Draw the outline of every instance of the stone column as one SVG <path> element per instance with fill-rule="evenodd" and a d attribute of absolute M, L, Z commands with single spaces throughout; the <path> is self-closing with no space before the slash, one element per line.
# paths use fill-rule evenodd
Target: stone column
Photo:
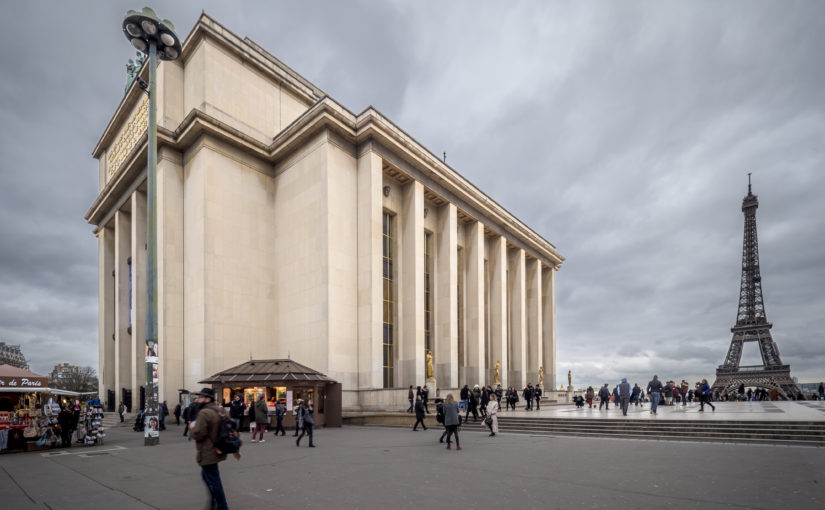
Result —
<path fill-rule="evenodd" d="M 358 257 L 357 261 L 358 273 L 358 390 L 383 388 L 383 328 L 382 217 L 382 158 L 371 150 L 360 155 L 357 164 L 357 204 Z"/>
<path fill-rule="evenodd" d="M 115 237 L 113 228 L 99 228 L 97 235 L 98 239 L 98 274 L 99 284 L 98 288 L 99 302 L 98 330 L 99 340 L 99 369 L 98 373 L 99 381 L 99 396 L 102 402 L 107 402 L 107 390 L 115 390 L 115 307 L 115 272 L 114 268 L 115 252 Z M 117 401 L 110 404 L 117 406 Z"/>
<path fill-rule="evenodd" d="M 466 358 L 465 383 L 471 386 L 484 383 L 484 365 L 485 315 L 483 290 L 484 292 L 484 261 L 485 257 L 484 240 L 484 227 L 481 222 L 475 221 L 467 225 L 466 232 L 466 302 L 465 306 L 466 314 L 465 332 L 466 340 L 465 360 Z"/>
<path fill-rule="evenodd" d="M 526 272 L 527 282 L 526 286 L 527 324 L 527 380 L 537 386 L 539 379 L 538 367 L 543 365 L 540 353 L 542 329 L 542 292 L 541 263 L 537 259 L 531 258 L 526 264 Z M 545 375 L 547 370 L 545 366 Z"/>
<path fill-rule="evenodd" d="M 115 288 L 115 377 L 116 405 L 122 398 L 122 390 L 132 388 L 132 343 L 130 319 L 130 270 L 129 263 L 131 256 L 131 229 L 130 212 L 120 210 L 115 213 Z"/>
<path fill-rule="evenodd" d="M 184 258 L 185 254 L 184 235 L 184 171 L 182 154 L 167 147 L 160 147 L 158 156 L 157 177 L 157 207 L 158 265 L 157 269 L 158 329 L 160 351 L 159 362 L 159 399 L 176 403 L 178 396 L 177 389 L 199 389 L 197 383 L 199 374 L 194 373 L 186 380 L 186 353 L 184 347 Z M 198 261 L 198 251 L 202 268 L 203 244 L 190 246 Z M 203 216 L 193 218 L 193 231 L 202 226 Z M 203 295 L 192 292 L 193 301 L 203 303 Z M 140 346 L 145 346 L 145 334 L 138 339 Z M 193 194 L 203 193 L 203 189 L 196 186 Z M 145 366 L 141 371 L 140 379 L 145 381 Z M 202 374 L 206 377 L 212 374 Z"/>
<path fill-rule="evenodd" d="M 132 316 L 131 355 L 132 377 L 131 381 L 132 397 L 132 413 L 140 406 L 140 388 L 145 385 L 146 298 L 146 270 L 147 256 L 146 243 L 147 201 L 146 194 L 136 189 L 131 196 L 131 247 L 132 269 Z"/>
<path fill-rule="evenodd" d="M 449 203 L 440 209 L 438 219 L 438 230 L 436 240 L 436 254 L 435 325 L 435 363 L 437 384 L 441 388 L 458 388 L 458 338 L 457 309 L 458 305 L 457 286 L 457 209 L 454 204 Z"/>
<path fill-rule="evenodd" d="M 555 276 L 556 270 L 549 266 L 542 266 L 542 286 L 542 362 L 545 372 L 545 381 L 550 381 L 554 388 L 557 383 L 555 322 Z"/>
<path fill-rule="evenodd" d="M 510 330 L 511 346 L 511 364 L 510 381 L 520 390 L 528 382 L 534 382 L 526 380 L 526 340 L 526 303 L 525 280 L 525 253 L 523 249 L 515 249 L 510 252 L 510 276 L 511 308 L 510 312 L 511 324 Z"/>
<path fill-rule="evenodd" d="M 491 258 L 489 262 L 491 275 L 489 304 L 490 312 L 492 361 L 493 369 L 496 361 L 500 361 L 500 378 L 502 386 L 506 388 L 509 383 L 509 347 L 507 342 L 508 334 L 507 285 L 507 251 L 506 240 L 503 236 L 499 236 L 494 239 L 490 250 Z"/>
<path fill-rule="evenodd" d="M 423 211 L 424 207 L 423 185 L 415 180 L 404 188 L 400 224 L 402 261 L 400 285 L 398 294 L 401 301 L 399 309 L 401 319 L 399 341 L 399 357 L 398 361 L 399 375 L 395 386 L 425 385 L 424 320 L 424 223 Z"/>

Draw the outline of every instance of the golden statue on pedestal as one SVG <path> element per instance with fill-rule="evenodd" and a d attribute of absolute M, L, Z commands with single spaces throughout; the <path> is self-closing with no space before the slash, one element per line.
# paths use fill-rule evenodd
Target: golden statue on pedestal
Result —
<path fill-rule="evenodd" d="M 429 350 L 426 354 L 426 358 L 425 373 L 426 379 L 434 379 L 434 373 L 433 356 Z"/>
<path fill-rule="evenodd" d="M 540 366 L 539 369 L 539 385 L 543 385 L 544 371 L 544 370 L 543 366 Z"/>
<path fill-rule="evenodd" d="M 572 377 L 570 369 L 568 372 L 568 385 L 571 386 L 572 386 Z"/>
<path fill-rule="evenodd" d="M 500 369 L 501 365 L 500 360 L 497 360 L 495 364 L 494 373 L 494 382 L 495 384 L 499 384 L 501 383 L 500 378 Z"/>

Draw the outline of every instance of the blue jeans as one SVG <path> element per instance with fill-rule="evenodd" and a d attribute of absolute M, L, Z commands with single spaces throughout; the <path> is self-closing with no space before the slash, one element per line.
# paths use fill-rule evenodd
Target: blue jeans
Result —
<path fill-rule="evenodd" d="M 648 395 L 650 395 L 651 403 L 651 411 L 655 413 L 656 413 L 658 406 L 658 405 L 660 398 L 660 393 L 658 392 L 652 392 Z"/>
<path fill-rule="evenodd" d="M 211 508 L 219 510 L 228 510 L 228 508 L 223 489 L 217 464 L 202 466 L 202 477 L 209 491 L 211 500 Z"/>
<path fill-rule="evenodd" d="M 410 405 L 406 412 L 408 413 L 412 413 L 413 411 L 413 399 L 408 399 L 410 403 Z"/>

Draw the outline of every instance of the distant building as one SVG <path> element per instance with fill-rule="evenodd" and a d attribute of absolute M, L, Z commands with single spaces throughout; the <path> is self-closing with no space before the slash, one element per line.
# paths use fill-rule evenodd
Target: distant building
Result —
<path fill-rule="evenodd" d="M 29 366 L 21 350 L 20 345 L 9 345 L 4 342 L 0 342 L 0 364 L 6 364 L 29 371 Z"/>
<path fill-rule="evenodd" d="M 77 376 L 79 370 L 78 366 L 67 363 L 55 365 L 49 377 L 50 381 L 57 382 L 69 380 Z"/>

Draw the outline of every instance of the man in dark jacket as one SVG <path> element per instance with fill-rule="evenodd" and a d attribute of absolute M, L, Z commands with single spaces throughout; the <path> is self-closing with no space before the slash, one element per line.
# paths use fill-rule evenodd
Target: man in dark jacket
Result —
<path fill-rule="evenodd" d="M 608 384 L 604 384 L 604 386 L 600 389 L 598 394 L 600 399 L 599 410 L 601 410 L 603 404 L 609 412 L 609 406 L 610 392 L 608 388 Z"/>
<path fill-rule="evenodd" d="M 425 410 L 422 397 L 420 395 L 415 402 L 415 411 L 416 421 L 412 430 L 416 431 L 419 423 L 421 424 L 424 430 L 428 430 L 424 422 L 425 414 Z"/>
<path fill-rule="evenodd" d="M 410 384 L 408 393 L 409 407 L 406 412 L 409 413 L 413 413 L 413 410 L 415 398 L 415 393 L 413 389 L 413 385 L 411 385 Z"/>
<path fill-rule="evenodd" d="M 534 395 L 536 406 L 536 410 L 540 410 L 540 402 L 542 394 L 542 391 L 538 383 L 535 387 L 534 391 Z"/>
<path fill-rule="evenodd" d="M 524 387 L 522 395 L 525 401 L 525 406 L 526 404 L 525 410 L 529 411 L 532 410 L 533 395 L 531 383 L 529 383 Z"/>
<path fill-rule="evenodd" d="M 478 413 L 477 409 L 478 403 L 478 399 L 477 401 L 474 394 L 471 390 L 468 394 L 468 404 L 466 407 L 466 412 L 464 421 L 467 422 L 471 412 L 473 414 L 474 422 L 478 421 Z"/>
<path fill-rule="evenodd" d="M 500 384 L 498 384 L 495 390 L 495 394 L 499 408 L 500 410 L 500 404 L 502 399 L 503 393 L 503 392 L 502 388 Z"/>
<path fill-rule="evenodd" d="M 63 447 L 71 447 L 71 437 L 72 413 L 63 405 L 57 417 L 60 428 L 60 434 Z"/>
<path fill-rule="evenodd" d="M 180 420 L 182 412 L 182 407 L 180 403 L 178 403 L 175 407 L 173 413 L 175 417 L 176 421 L 176 425 L 180 425 Z"/>
<path fill-rule="evenodd" d="M 222 509 L 228 509 L 217 464 L 226 459 L 226 455 L 215 448 L 222 417 L 222 409 L 217 406 L 214 401 L 214 391 L 210 388 L 204 388 L 197 395 L 195 403 L 199 408 L 195 419 L 189 423 L 192 433 L 192 438 L 196 441 L 197 463 L 201 466 L 203 479 L 211 496 L 211 508 Z M 236 451 L 233 455 L 238 461 L 241 455 Z"/>
<path fill-rule="evenodd" d="M 275 409 L 276 425 L 275 429 L 274 434 L 277 437 L 279 430 L 281 431 L 281 435 L 284 436 L 285 434 L 285 430 L 283 426 L 283 419 L 286 413 L 286 409 L 284 405 L 280 401 L 276 401 Z"/>
<path fill-rule="evenodd" d="M 631 396 L 631 402 L 636 406 L 640 405 L 639 404 L 641 388 L 636 384 L 633 385 Z"/>
<path fill-rule="evenodd" d="M 658 405 L 661 395 L 663 388 L 661 381 L 658 380 L 658 376 L 654 375 L 652 380 L 648 383 L 647 392 L 650 396 L 651 404 L 651 409 L 650 413 L 655 415 L 657 412 Z"/>
<path fill-rule="evenodd" d="M 240 431 L 241 424 L 246 406 L 241 397 L 241 395 L 236 393 L 231 403 L 229 412 L 230 418 L 235 424 L 236 430 Z"/>
<path fill-rule="evenodd" d="M 422 394 L 421 394 L 424 407 L 426 414 L 429 414 L 428 404 L 429 394 L 429 388 L 425 385 L 422 389 Z"/>

